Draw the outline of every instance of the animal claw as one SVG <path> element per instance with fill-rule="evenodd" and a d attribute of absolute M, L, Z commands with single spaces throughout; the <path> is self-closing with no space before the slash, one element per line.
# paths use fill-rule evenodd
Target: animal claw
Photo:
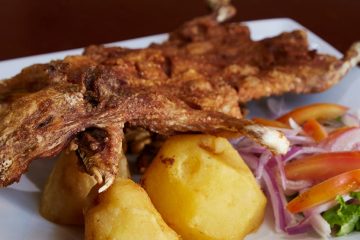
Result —
<path fill-rule="evenodd" d="M 111 186 L 115 179 L 114 175 L 110 173 L 106 172 L 102 172 L 101 170 L 96 167 L 92 167 L 89 172 L 91 176 L 93 176 L 99 185 L 101 185 L 101 186 L 98 191 L 100 193 L 106 190 Z"/>
<path fill-rule="evenodd" d="M 103 184 L 104 181 L 101 173 L 99 169 L 95 167 L 91 168 L 89 172 L 91 176 L 93 176 L 99 185 L 102 184 Z"/>
<path fill-rule="evenodd" d="M 115 177 L 113 175 L 109 174 L 105 174 L 104 179 L 103 177 L 104 183 L 99 189 L 98 192 L 100 193 L 106 190 L 111 186 L 115 179 Z"/>

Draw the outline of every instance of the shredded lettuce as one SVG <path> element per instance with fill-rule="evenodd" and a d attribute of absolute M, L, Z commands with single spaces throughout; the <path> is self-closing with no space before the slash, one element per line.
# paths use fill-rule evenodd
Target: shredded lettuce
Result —
<path fill-rule="evenodd" d="M 350 197 L 354 198 L 355 199 L 360 200 L 360 192 L 352 192 L 351 194 L 350 192 Z"/>
<path fill-rule="evenodd" d="M 336 236 L 342 236 L 354 231 L 360 231 L 360 205 L 345 202 L 342 196 L 337 196 L 336 200 L 340 204 L 328 210 L 322 214 L 323 218 L 329 223 Z M 360 200 L 360 192 L 355 192 L 350 194 L 351 197 L 355 199 Z"/>

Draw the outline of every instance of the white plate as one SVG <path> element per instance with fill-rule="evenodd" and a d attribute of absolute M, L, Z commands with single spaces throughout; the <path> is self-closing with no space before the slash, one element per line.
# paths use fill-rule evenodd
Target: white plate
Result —
<path fill-rule="evenodd" d="M 20 182 L 0 191 L 0 239 L 23 240 L 29 239 L 44 240 L 50 239 L 59 240 L 78 240 L 82 239 L 82 229 L 75 227 L 66 227 L 54 224 L 44 219 L 39 215 L 38 210 L 40 191 L 43 187 L 52 166 L 52 161 L 43 161 L 33 161 L 28 173 L 22 177 Z M 360 88 L 360 68 L 355 68 L 349 73 L 341 83 L 324 93 L 301 95 L 297 96 L 289 94 L 285 96 L 286 101 L 292 107 L 307 104 L 313 102 L 333 102 L 343 104 L 355 108 L 360 108 L 360 96 L 358 92 Z M 270 19 L 247 22 L 251 30 L 252 38 L 256 40 L 276 35 L 284 31 L 290 31 L 296 29 L 305 29 L 305 27 L 290 19 Z M 8 78 L 19 72 L 22 68 L 35 63 L 47 62 L 53 59 L 60 59 L 67 55 L 81 53 L 82 49 L 71 50 L 22 58 L 0 62 L 0 79 Z M 288 237 L 274 232 L 273 219 L 269 209 L 264 222 L 257 232 L 250 235 L 245 239 L 249 240 L 260 239 L 264 240 L 285 239 L 318 239 L 316 235 L 310 235 L 294 237 Z M 166 39 L 167 34 L 162 34 L 125 41 L 112 43 L 110 45 L 138 48 L 147 46 L 150 42 L 160 42 Z M 311 48 L 317 48 L 320 52 L 329 53 L 341 58 L 342 54 L 312 32 L 308 31 Z M 249 104 L 252 114 L 265 116 L 268 114 L 264 107 L 264 101 L 257 101 Z M 353 235 L 338 239 L 354 240 L 360 238 L 360 234 L 353 234 Z"/>

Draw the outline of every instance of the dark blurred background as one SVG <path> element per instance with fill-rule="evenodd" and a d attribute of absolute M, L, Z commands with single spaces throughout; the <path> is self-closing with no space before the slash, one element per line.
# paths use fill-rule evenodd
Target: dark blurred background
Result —
<path fill-rule="evenodd" d="M 209 12 L 204 0 L 55 0 L 0 0 L 0 60 L 86 46 L 87 45 L 105 43 L 171 31 L 185 21 Z M 340 50 L 345 51 L 353 41 L 360 40 L 360 0 L 232 0 L 238 10 L 238 14 L 232 21 L 240 21 L 269 18 L 286 17 L 293 18 L 319 35 Z"/>

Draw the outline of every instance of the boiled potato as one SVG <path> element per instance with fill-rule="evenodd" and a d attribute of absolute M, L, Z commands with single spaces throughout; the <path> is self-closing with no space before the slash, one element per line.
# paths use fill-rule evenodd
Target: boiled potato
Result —
<path fill-rule="evenodd" d="M 51 221 L 61 224 L 83 224 L 83 209 L 86 198 L 91 189 L 96 183 L 95 179 L 87 174 L 80 171 L 76 161 L 78 161 L 75 152 L 63 152 L 54 167 L 49 177 L 41 198 L 40 209 L 42 216 Z"/>
<path fill-rule="evenodd" d="M 142 182 L 156 208 L 171 227 L 186 240 L 221 240 L 242 239 L 247 234 L 256 229 L 262 223 L 266 203 L 266 199 L 251 172 L 237 152 L 226 139 L 207 135 L 179 135 L 168 139 L 164 144 L 143 177 Z"/>
<path fill-rule="evenodd" d="M 152 204 L 150 199 L 147 194 L 140 186 L 129 179 L 117 178 L 111 187 L 98 195 L 96 186 L 89 196 L 91 202 L 88 208 L 85 212 L 85 240 L 127 240 L 131 239 L 138 240 L 171 240 L 180 239 L 174 231 L 168 227 Z"/>

